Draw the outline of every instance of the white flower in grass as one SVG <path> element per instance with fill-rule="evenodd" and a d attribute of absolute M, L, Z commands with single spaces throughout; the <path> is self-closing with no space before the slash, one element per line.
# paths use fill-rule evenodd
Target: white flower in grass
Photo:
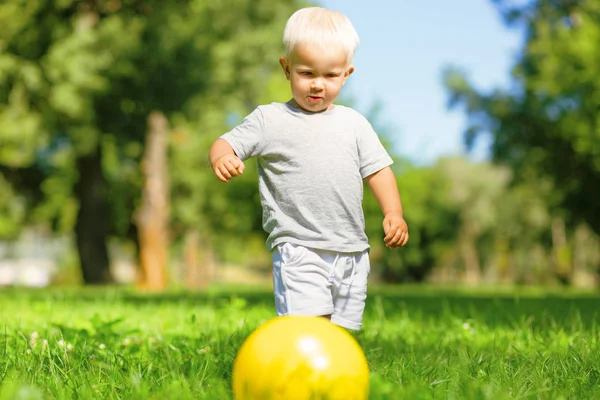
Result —
<path fill-rule="evenodd" d="M 27 354 L 31 354 L 31 349 L 27 348 L 29 349 L 26 349 L 25 353 Z"/>
<path fill-rule="evenodd" d="M 106 345 L 102 343 L 99 345 L 99 349 L 106 349 Z"/>
<path fill-rule="evenodd" d="M 148 340 L 148 345 L 151 350 L 156 350 L 162 347 L 161 339 L 159 338 L 149 337 Z"/>
<path fill-rule="evenodd" d="M 30 339 L 29 343 L 32 348 L 35 348 L 37 345 L 39 334 L 37 331 L 35 331 L 30 334 Z"/>
<path fill-rule="evenodd" d="M 42 349 L 46 349 L 48 345 L 48 342 L 45 338 L 42 342 Z"/>
<path fill-rule="evenodd" d="M 197 352 L 199 354 L 203 354 L 209 352 L 210 352 L 211 349 L 210 346 L 207 346 L 201 349 L 198 349 Z"/>
<path fill-rule="evenodd" d="M 66 349 L 68 352 L 72 351 L 74 347 L 73 345 L 69 343 L 68 345 L 67 343 Z"/>
<path fill-rule="evenodd" d="M 65 341 L 61 339 L 61 340 L 58 341 L 57 344 L 60 348 L 64 348 L 66 345 Z"/>
<path fill-rule="evenodd" d="M 121 342 L 123 343 L 121 343 L 123 347 L 126 347 L 130 345 L 131 344 L 131 340 L 130 338 L 126 338 Z"/>
<path fill-rule="evenodd" d="M 475 328 L 468 322 L 464 322 L 462 325 L 463 331 L 464 329 L 464 334 L 468 336 L 474 335 L 476 332 Z"/>

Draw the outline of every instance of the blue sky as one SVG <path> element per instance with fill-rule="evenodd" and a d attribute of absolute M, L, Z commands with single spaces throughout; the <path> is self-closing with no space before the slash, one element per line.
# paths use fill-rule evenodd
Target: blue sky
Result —
<path fill-rule="evenodd" d="M 443 68 L 448 65 L 456 65 L 466 70 L 477 87 L 483 89 L 508 86 L 511 67 L 522 42 L 520 32 L 506 28 L 502 23 L 500 16 L 490 0 L 319 0 L 322 6 L 344 13 L 351 19 L 362 41 L 354 60 L 356 71 L 344 89 L 357 101 L 356 108 L 364 113 L 378 98 L 383 106 L 382 120 L 395 128 L 392 137 L 395 152 L 420 164 L 432 163 L 441 156 L 464 154 L 462 134 L 466 121 L 461 110 L 447 111 L 447 95 L 441 80 Z M 484 159 L 487 145 L 481 140 L 472 159 Z"/>

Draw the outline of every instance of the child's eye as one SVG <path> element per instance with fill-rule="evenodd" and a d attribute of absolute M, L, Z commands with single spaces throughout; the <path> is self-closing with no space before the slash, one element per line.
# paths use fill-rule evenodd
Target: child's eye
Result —
<path fill-rule="evenodd" d="M 330 78 L 334 78 L 338 76 L 338 74 L 332 73 L 325 75 Z"/>
<path fill-rule="evenodd" d="M 307 76 L 311 76 L 312 74 L 312 72 L 307 71 L 303 71 L 299 73 L 302 75 Z"/>

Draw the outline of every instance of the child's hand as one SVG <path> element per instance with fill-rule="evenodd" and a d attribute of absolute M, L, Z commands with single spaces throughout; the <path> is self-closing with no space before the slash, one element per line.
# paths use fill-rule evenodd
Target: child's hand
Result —
<path fill-rule="evenodd" d="M 224 182 L 228 182 L 228 180 L 240 175 L 244 172 L 245 168 L 244 164 L 238 157 L 233 154 L 227 154 L 218 159 L 213 165 L 213 170 L 215 174 L 218 179 Z"/>
<path fill-rule="evenodd" d="M 407 224 L 401 215 L 395 213 L 391 213 L 384 216 L 383 226 L 385 235 L 384 240 L 386 247 L 393 248 L 403 247 L 408 241 L 409 237 Z"/>

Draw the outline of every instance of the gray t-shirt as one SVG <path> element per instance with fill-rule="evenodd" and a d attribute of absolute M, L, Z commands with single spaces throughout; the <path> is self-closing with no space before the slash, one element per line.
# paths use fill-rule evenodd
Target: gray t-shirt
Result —
<path fill-rule="evenodd" d="M 269 235 L 266 244 L 269 251 L 281 243 L 288 242 L 312 248 L 342 252 L 361 252 L 369 249 L 368 239 L 365 233 L 364 218 L 362 206 L 363 194 L 363 179 L 393 163 L 367 119 L 350 108 L 338 105 L 329 110 L 319 113 L 311 113 L 293 107 L 286 103 L 273 103 L 257 107 L 242 123 L 220 137 L 227 141 L 241 160 L 256 156 L 258 164 L 259 189 L 263 213 L 263 227 Z"/>

